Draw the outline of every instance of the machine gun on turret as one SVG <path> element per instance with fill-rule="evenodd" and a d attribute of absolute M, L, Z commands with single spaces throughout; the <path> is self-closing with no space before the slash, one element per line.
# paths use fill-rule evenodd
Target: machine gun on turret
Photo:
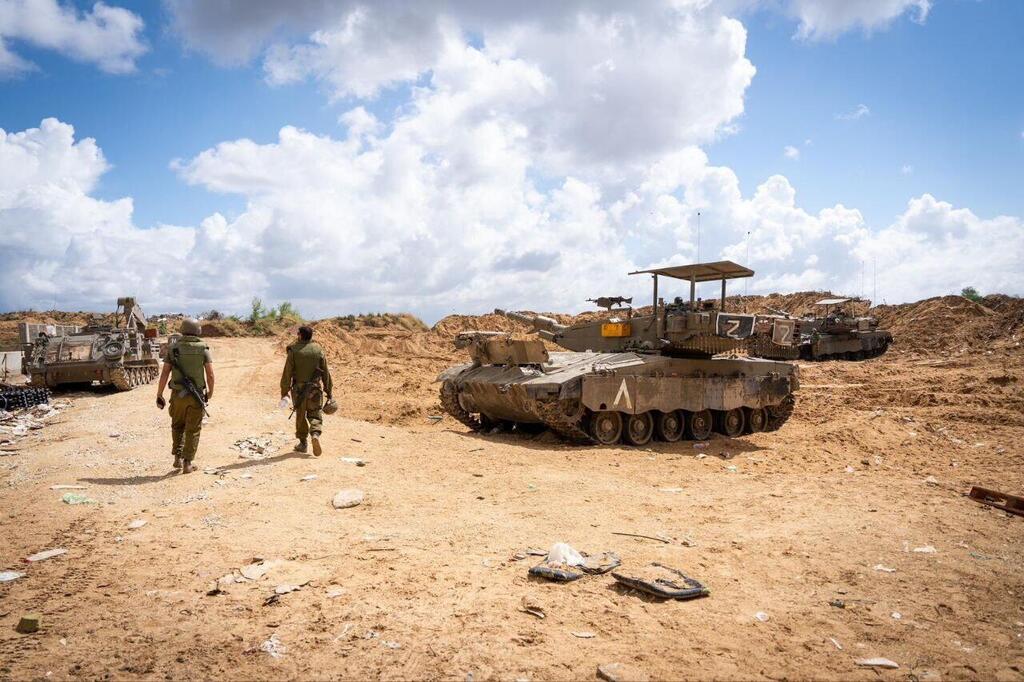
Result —
<path fill-rule="evenodd" d="M 597 307 L 606 308 L 610 313 L 612 308 L 616 306 L 621 307 L 625 305 L 631 305 L 633 298 L 631 297 L 626 297 L 617 296 L 613 297 L 600 297 L 587 299 L 587 301 L 595 303 Z"/>

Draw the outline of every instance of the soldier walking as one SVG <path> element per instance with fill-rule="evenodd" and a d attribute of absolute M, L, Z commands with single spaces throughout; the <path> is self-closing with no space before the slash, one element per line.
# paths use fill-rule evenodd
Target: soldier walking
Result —
<path fill-rule="evenodd" d="M 186 474 L 197 470 L 193 463 L 198 447 L 206 403 L 212 399 L 215 380 L 211 354 L 207 345 L 200 337 L 201 327 L 195 319 L 185 319 L 181 325 L 182 336 L 168 346 L 158 386 L 156 404 L 161 410 L 167 404 L 163 396 L 165 387 L 170 379 L 171 394 L 169 411 L 172 427 L 172 451 L 175 469 L 180 469 Z M 203 398 L 202 402 L 190 391 L 189 381 Z"/>
<path fill-rule="evenodd" d="M 308 450 L 307 438 L 312 439 L 313 455 L 319 457 L 322 453 L 321 442 L 323 412 L 330 414 L 337 409 L 332 397 L 332 381 L 322 347 L 312 341 L 313 331 L 308 325 L 298 328 L 298 340 L 287 348 L 287 357 L 280 384 L 282 400 L 290 392 L 296 421 L 297 452 L 304 453 Z M 325 394 L 328 402 L 325 408 L 322 402 Z"/>

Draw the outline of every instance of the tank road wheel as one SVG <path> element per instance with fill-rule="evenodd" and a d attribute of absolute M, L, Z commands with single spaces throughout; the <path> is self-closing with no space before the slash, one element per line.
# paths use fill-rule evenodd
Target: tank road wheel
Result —
<path fill-rule="evenodd" d="M 745 416 L 742 408 L 736 408 L 728 411 L 716 411 L 717 431 L 727 437 L 734 438 L 742 435 L 745 424 Z"/>
<path fill-rule="evenodd" d="M 447 380 L 442 383 L 440 391 L 440 399 L 442 407 L 447 413 L 474 431 L 482 431 L 482 425 L 479 419 L 475 417 L 464 409 L 459 400 L 457 387 L 451 380 Z"/>
<path fill-rule="evenodd" d="M 591 434 L 595 441 L 603 445 L 609 445 L 617 443 L 622 435 L 623 427 L 622 414 L 612 411 L 602 411 L 594 414 L 591 420 L 590 427 Z"/>
<path fill-rule="evenodd" d="M 763 408 L 745 408 L 746 416 L 746 429 L 747 433 L 756 433 L 766 431 L 768 419 L 767 411 Z"/>
<path fill-rule="evenodd" d="M 687 423 L 687 434 L 691 439 L 701 441 L 709 439 L 712 429 L 712 414 L 710 410 L 706 409 L 690 414 Z"/>
<path fill-rule="evenodd" d="M 675 442 L 681 439 L 685 428 L 685 414 L 680 410 L 659 413 L 656 422 L 656 433 L 659 438 L 667 442 Z"/>
<path fill-rule="evenodd" d="M 625 437 L 627 442 L 635 446 L 643 446 L 650 442 L 654 433 L 654 419 L 650 411 L 637 414 L 629 415 L 626 420 L 625 431 Z"/>

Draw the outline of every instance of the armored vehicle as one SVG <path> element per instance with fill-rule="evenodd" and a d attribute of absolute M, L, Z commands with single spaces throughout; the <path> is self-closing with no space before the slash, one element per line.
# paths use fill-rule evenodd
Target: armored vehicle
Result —
<path fill-rule="evenodd" d="M 802 318 L 793 317 L 784 311 L 770 310 L 774 316 L 758 316 L 749 350 L 750 354 L 759 357 L 777 359 L 827 360 L 832 359 L 858 360 L 879 355 L 885 352 L 894 339 L 890 331 L 878 328 L 877 319 L 869 316 L 855 316 L 849 313 L 844 305 L 859 300 L 846 298 L 829 298 L 818 301 L 813 305 L 824 308 L 821 315 L 809 315 Z M 788 335 L 781 335 L 787 343 L 778 343 L 779 330 L 784 330 L 791 325 Z"/>
<path fill-rule="evenodd" d="M 88 385 L 98 381 L 101 385 L 112 385 L 119 390 L 129 390 L 136 386 L 151 382 L 159 373 L 160 363 L 156 329 L 147 329 L 146 318 L 133 297 L 118 298 L 113 324 L 103 324 L 98 320 L 73 333 L 51 337 L 44 331 L 40 332 L 24 346 L 24 370 L 33 386 L 53 388 L 64 385 Z"/>
<path fill-rule="evenodd" d="M 473 363 L 452 367 L 439 376 L 442 407 L 452 416 L 476 431 L 541 423 L 565 438 L 578 442 L 646 444 L 654 437 L 670 442 L 685 438 L 704 440 L 714 431 L 733 437 L 746 433 L 778 429 L 790 416 L 799 382 L 795 364 L 721 354 L 743 348 L 753 331 L 754 316 L 725 312 L 726 280 L 753 275 L 753 271 L 729 261 L 640 270 L 631 274 L 651 274 L 653 281 L 652 314 L 638 315 L 630 308 L 609 311 L 607 317 L 570 326 L 541 315 L 495 311 L 529 324 L 539 337 L 526 340 L 495 332 L 467 332 L 455 338 L 456 346 L 469 349 Z M 659 276 L 690 282 L 689 300 L 678 298 L 668 305 L 658 295 Z M 721 280 L 722 302 L 702 301 L 695 296 L 697 283 Z M 565 350 L 549 352 L 545 340 Z"/>

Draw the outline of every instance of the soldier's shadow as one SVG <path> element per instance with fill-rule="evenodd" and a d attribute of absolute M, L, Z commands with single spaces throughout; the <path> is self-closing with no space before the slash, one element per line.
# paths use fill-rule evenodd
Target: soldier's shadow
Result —
<path fill-rule="evenodd" d="M 302 453 L 295 451 L 290 451 L 266 458 L 241 461 L 221 466 L 216 466 L 217 471 L 228 471 L 244 469 L 253 467 L 269 465 L 289 459 L 298 458 L 317 460 L 323 459 L 323 457 L 318 458 L 308 453 Z"/>
<path fill-rule="evenodd" d="M 181 475 L 180 471 L 173 469 L 162 475 L 134 476 L 119 478 L 108 477 L 92 478 L 79 478 L 77 482 L 99 485 L 139 485 L 160 482 L 177 475 Z"/>

